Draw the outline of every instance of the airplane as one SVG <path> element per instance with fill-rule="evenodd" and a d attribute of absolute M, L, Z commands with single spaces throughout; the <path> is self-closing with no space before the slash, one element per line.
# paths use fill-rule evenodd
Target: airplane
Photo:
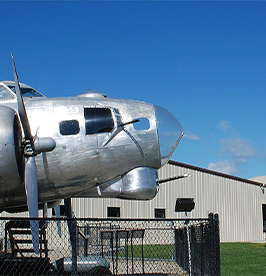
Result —
<path fill-rule="evenodd" d="M 87 90 L 83 93 L 75 97 L 55 98 L 48 98 L 30 86 L 19 82 L 18 76 L 13 56 L 11 54 L 14 81 L 0 81 L 0 211 L 15 212 L 28 210 L 30 218 L 38 218 L 38 210 L 45 206 L 52 207 L 58 206 L 61 200 L 65 201 L 67 217 L 71 217 L 71 197 L 107 197 L 131 200 L 149 200 L 155 197 L 159 189 L 157 170 L 167 163 L 183 135 L 183 128 L 177 119 L 164 108 L 143 102 L 130 100 L 109 98 L 105 95 L 95 90 Z M 38 221 L 32 220 L 31 227 L 34 249 L 38 252 Z"/>

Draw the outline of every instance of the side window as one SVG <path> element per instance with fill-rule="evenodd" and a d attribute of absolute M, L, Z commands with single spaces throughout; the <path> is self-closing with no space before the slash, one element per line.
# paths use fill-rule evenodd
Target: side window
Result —
<path fill-rule="evenodd" d="M 80 130 L 79 126 L 79 122 L 76 120 L 67 120 L 65 121 L 61 121 L 59 124 L 59 130 L 61 135 L 74 135 L 78 134 Z"/>
<path fill-rule="evenodd" d="M 148 130 L 150 127 L 150 123 L 148 119 L 146 118 L 137 118 L 133 120 L 137 120 L 136 119 L 140 121 L 134 124 L 133 125 L 136 130 Z"/>
<path fill-rule="evenodd" d="M 85 125 L 86 135 L 101 133 L 107 133 L 112 131 L 114 127 L 114 122 L 112 116 L 111 110 L 107 108 L 84 108 Z"/>

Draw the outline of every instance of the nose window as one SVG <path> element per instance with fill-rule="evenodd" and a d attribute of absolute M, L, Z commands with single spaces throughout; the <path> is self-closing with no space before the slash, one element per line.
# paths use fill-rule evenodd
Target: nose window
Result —
<path fill-rule="evenodd" d="M 176 118 L 169 112 L 163 108 L 158 106 L 155 106 L 156 116 L 157 120 L 157 124 L 159 139 L 160 146 L 161 162 L 162 166 L 167 163 L 183 134 L 183 128 L 182 126 Z"/>

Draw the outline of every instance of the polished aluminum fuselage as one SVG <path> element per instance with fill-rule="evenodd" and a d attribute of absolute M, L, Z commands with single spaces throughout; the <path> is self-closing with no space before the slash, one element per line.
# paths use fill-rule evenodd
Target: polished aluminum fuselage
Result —
<path fill-rule="evenodd" d="M 115 99 L 100 97 L 93 98 L 87 97 L 74 97 L 72 98 L 24 98 L 25 105 L 29 119 L 32 135 L 40 138 L 45 137 L 52 137 L 56 143 L 56 147 L 52 152 L 42 153 L 36 156 L 36 160 L 39 188 L 39 204 L 64 198 L 81 195 L 92 188 L 117 178 L 135 168 L 140 167 L 161 168 L 161 160 L 155 108 L 150 104 L 128 100 Z M 136 129 L 133 123 L 123 126 L 124 130 L 120 130 L 112 139 L 108 140 L 112 132 L 86 135 L 85 128 L 84 108 L 109 108 L 112 112 L 114 123 L 114 130 L 118 128 L 119 124 L 130 122 L 135 119 L 146 118 L 149 122 L 149 129 Z M 26 204 L 25 189 L 22 182 L 14 191 L 6 191 L 1 186 L 0 201 L 0 210 L 9 205 L 14 207 Z M 73 135 L 61 135 L 59 129 L 59 123 L 66 120 L 75 120 L 79 122 L 80 133 Z M 0 103 L 17 111 L 17 105 L 16 101 Z"/>

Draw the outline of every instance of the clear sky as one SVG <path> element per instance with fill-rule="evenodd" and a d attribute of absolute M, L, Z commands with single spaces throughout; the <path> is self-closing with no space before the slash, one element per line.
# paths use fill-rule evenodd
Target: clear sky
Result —
<path fill-rule="evenodd" d="M 185 134 L 171 159 L 200 167 L 221 171 L 241 177 L 248 178 L 266 174 L 266 127 L 265 123 L 266 103 L 266 2 L 187 2 L 159 2 L 155 1 L 111 2 L 106 1 L 88 2 L 37 2 L 0 2 L 1 15 L 0 20 L 0 80 L 13 80 L 10 52 L 14 55 L 20 80 L 34 87 L 48 97 L 74 96 L 89 88 L 96 89 L 110 97 L 139 100 L 163 106 L 175 115 L 183 125 Z"/>

